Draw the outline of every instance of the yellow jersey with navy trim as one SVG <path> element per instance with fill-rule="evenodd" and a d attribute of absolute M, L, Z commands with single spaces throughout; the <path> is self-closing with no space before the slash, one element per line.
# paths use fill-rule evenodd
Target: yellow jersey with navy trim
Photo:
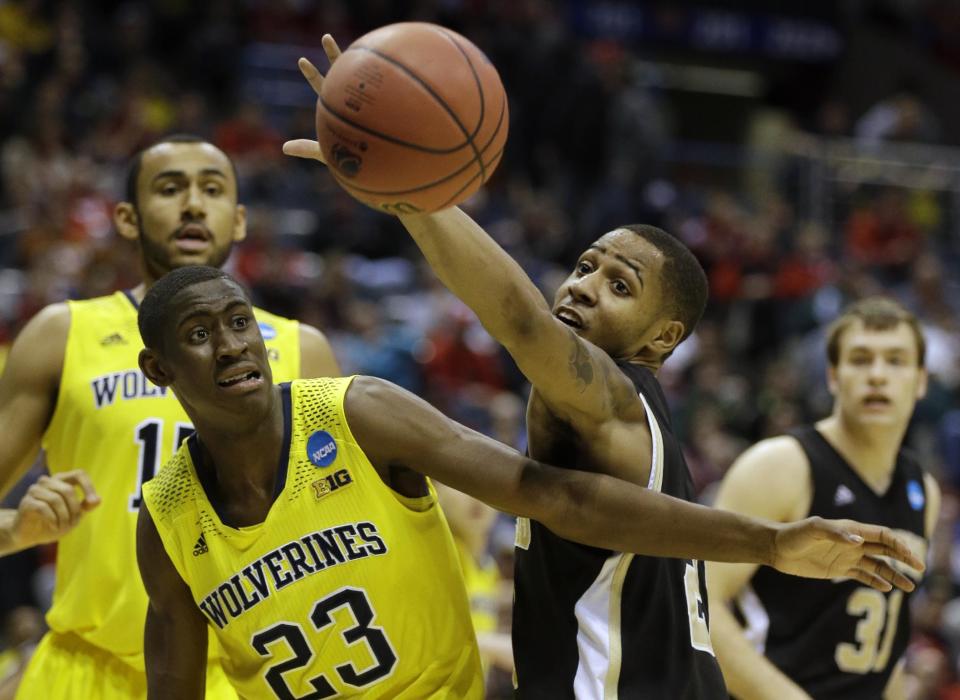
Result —
<path fill-rule="evenodd" d="M 70 324 L 55 411 L 41 442 L 52 474 L 81 467 L 88 472 L 103 503 L 82 518 L 78 526 L 58 543 L 56 583 L 47 621 L 52 631 L 75 634 L 137 668 L 143 670 L 143 627 L 148 599 L 139 575 L 135 554 L 135 532 L 141 487 L 172 455 L 184 438 L 192 432 L 191 423 L 171 391 L 152 385 L 138 368 L 138 354 L 143 345 L 137 328 L 137 304 L 127 291 L 85 301 L 69 301 Z M 265 339 L 275 381 L 286 381 L 300 376 L 299 323 L 255 309 L 255 314 Z"/>
<path fill-rule="evenodd" d="M 384 483 L 352 435 L 342 405 L 352 378 L 301 380 L 279 387 L 285 402 L 286 452 L 280 456 L 277 496 L 263 523 L 238 529 L 224 524 L 203 490 L 195 468 L 199 455 L 193 437 L 144 489 L 144 498 L 165 548 L 224 650 L 223 669 L 243 698 L 329 697 L 482 699 L 483 685 L 479 655 L 455 545 L 431 484 L 427 497 L 401 497 Z"/>

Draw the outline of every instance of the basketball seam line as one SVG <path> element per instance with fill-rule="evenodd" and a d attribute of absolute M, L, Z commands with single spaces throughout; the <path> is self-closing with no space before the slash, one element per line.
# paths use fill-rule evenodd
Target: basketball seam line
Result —
<path fill-rule="evenodd" d="M 355 121 L 331 108 L 321 95 L 320 101 L 325 110 L 331 115 L 342 122 L 368 135 L 379 138 L 387 142 L 402 146 L 409 149 L 425 153 L 437 155 L 444 155 L 453 153 L 465 147 L 466 143 L 447 149 L 442 149 L 432 148 L 405 141 L 365 126 Z"/>
<path fill-rule="evenodd" d="M 394 195 L 407 194 L 417 192 L 448 180 L 451 176 L 429 186 L 420 187 L 410 190 L 394 192 L 387 192 L 369 191 L 355 187 L 347 180 L 338 175 L 335 170 L 331 170 L 331 173 L 338 182 L 347 190 L 354 190 L 363 194 L 384 195 Z M 455 193 L 436 209 L 443 209 L 449 207 L 454 200 L 478 178 L 479 172 L 473 176 Z M 486 165 L 490 167 L 500 159 L 506 149 L 502 147 L 490 160 Z M 460 172 L 470 165 L 463 167 Z M 381 208 L 386 205 L 380 204 Z"/>
<path fill-rule="evenodd" d="M 351 46 L 348 50 L 359 50 L 366 51 L 375 55 L 398 68 L 421 86 L 449 115 L 467 141 L 454 147 L 446 149 L 431 148 L 402 140 L 358 123 L 333 108 L 320 96 L 321 103 L 328 112 L 342 121 L 359 130 L 392 143 L 423 152 L 435 154 L 450 154 L 469 145 L 474 152 L 474 161 L 479 157 L 473 145 L 473 140 L 482 125 L 482 120 L 484 105 L 484 95 L 472 64 L 467 60 L 468 65 L 478 85 L 481 107 L 481 117 L 473 133 L 469 133 L 466 127 L 441 96 L 423 79 L 402 63 L 375 49 L 362 46 Z M 454 43 L 458 50 L 461 48 Z"/>
<path fill-rule="evenodd" d="M 459 196 L 467 188 L 476 180 L 479 175 L 479 173 L 473 177 L 466 183 L 455 193 L 442 204 L 438 209 L 443 209 L 449 207 Z M 503 148 L 490 160 L 490 166 L 491 166 L 498 161 L 504 152 L 505 148 Z M 481 159 L 481 168 L 484 173 L 485 171 L 485 167 Z"/>
<path fill-rule="evenodd" d="M 335 168 L 329 170 L 338 181 L 349 189 L 365 194 L 388 196 L 407 194 L 418 192 L 434 187 L 450 180 L 462 173 L 474 163 L 476 159 L 472 159 L 454 172 L 439 179 L 410 189 L 400 190 L 377 190 L 362 188 L 353 184 L 351 180 L 341 177 Z M 496 138 L 503 124 L 506 104 L 506 99 L 503 100 L 497 126 L 487 143 L 480 149 L 481 159 L 481 171 L 485 172 L 482 162 L 482 156 Z M 476 179 L 475 175 L 469 180 L 468 184 Z M 501 149 L 497 156 L 501 155 L 505 149 Z"/>
<path fill-rule="evenodd" d="M 468 137 L 468 141 L 474 153 L 474 161 L 479 164 L 481 172 L 481 182 L 486 182 L 486 170 L 480 153 L 477 149 L 474 140 L 484 121 L 485 111 L 485 96 L 482 83 L 470 58 L 460 45 L 449 32 L 443 31 L 442 29 L 438 30 L 452 43 L 461 54 L 468 66 L 473 76 L 479 94 L 480 102 L 480 112 L 476 128 L 473 133 Z"/>

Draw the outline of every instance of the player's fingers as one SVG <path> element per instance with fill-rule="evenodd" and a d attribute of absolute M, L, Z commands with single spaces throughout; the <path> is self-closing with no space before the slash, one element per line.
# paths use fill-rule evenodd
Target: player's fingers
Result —
<path fill-rule="evenodd" d="M 86 509 L 90 509 L 98 505 L 101 500 L 88 474 L 83 469 L 77 469 L 60 474 L 60 478 L 66 482 L 76 487 L 80 488 L 83 494 L 83 499 L 82 506 Z"/>
<path fill-rule="evenodd" d="M 321 42 L 330 63 L 333 64 L 338 59 L 341 54 L 340 49 L 335 39 L 328 33 L 323 35 Z"/>
<path fill-rule="evenodd" d="M 298 66 L 304 77 L 319 97 L 323 83 L 323 76 L 315 66 L 305 57 L 301 57 L 298 61 Z"/>
<path fill-rule="evenodd" d="M 865 553 L 874 556 L 885 556 L 901 561 L 916 570 L 921 571 L 925 570 L 925 564 L 910 548 L 905 541 L 898 537 L 888 528 L 872 525 L 866 525 L 858 523 L 850 523 L 850 528 L 862 535 L 865 541 Z"/>
<path fill-rule="evenodd" d="M 861 544 L 864 540 L 860 534 L 848 526 L 842 521 L 834 521 L 816 517 L 812 519 L 820 531 L 824 533 L 828 539 L 841 544 Z"/>
<path fill-rule="evenodd" d="M 285 142 L 282 149 L 284 154 L 291 156 L 316 160 L 325 163 L 319 144 L 315 141 L 307 139 L 296 139 Z"/>
<path fill-rule="evenodd" d="M 33 510 L 43 514 L 53 527 L 60 529 L 68 527 L 71 522 L 71 517 L 68 508 L 60 494 L 39 484 L 39 482 L 30 487 L 28 495 L 31 500 L 25 504 L 28 510 Z"/>
<path fill-rule="evenodd" d="M 82 502 L 75 485 L 65 480 L 61 474 L 56 477 L 45 477 L 42 485 L 50 492 L 51 503 L 56 507 L 61 503 L 66 510 L 67 514 L 67 522 L 61 522 L 61 526 L 76 524 L 82 512 Z M 59 514 L 63 509 L 57 508 Z"/>
<path fill-rule="evenodd" d="M 848 577 L 856 580 L 859 582 L 882 592 L 889 592 L 892 588 L 891 584 L 882 578 L 872 574 L 862 569 L 854 568 L 847 573 Z"/>
<path fill-rule="evenodd" d="M 865 569 L 889 582 L 894 586 L 910 593 L 915 587 L 914 582 L 908 577 L 893 567 L 884 560 L 867 556 L 861 562 L 860 568 Z"/>

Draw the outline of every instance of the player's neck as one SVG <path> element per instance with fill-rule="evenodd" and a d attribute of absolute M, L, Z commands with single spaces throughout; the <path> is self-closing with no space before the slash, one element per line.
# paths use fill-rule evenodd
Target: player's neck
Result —
<path fill-rule="evenodd" d="M 891 480 L 905 431 L 893 429 L 889 426 L 862 426 L 846 419 L 840 414 L 836 413 L 816 424 L 818 430 L 844 458 L 848 463 L 871 488 L 878 493 L 885 492 Z"/>
<path fill-rule="evenodd" d="M 272 404 L 270 414 L 255 425 L 242 428 L 225 430 L 219 427 L 204 426 L 202 420 L 194 421 L 202 449 L 207 459 L 207 465 L 213 472 L 220 499 L 229 506 L 251 503 L 251 495 L 264 494 L 270 497 L 271 503 L 285 433 L 282 404 L 279 397 L 277 387 L 273 387 L 276 397 Z"/>

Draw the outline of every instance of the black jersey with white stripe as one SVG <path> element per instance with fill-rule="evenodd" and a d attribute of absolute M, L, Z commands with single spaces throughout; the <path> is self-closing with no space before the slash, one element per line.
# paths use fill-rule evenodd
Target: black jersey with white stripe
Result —
<path fill-rule="evenodd" d="M 526 700 L 596 699 L 643 700 L 666 698 L 673 700 L 727 698 L 725 686 L 710 643 L 703 562 L 632 555 L 590 547 L 562 539 L 537 522 L 519 518 L 517 534 L 513 644 L 516 667 L 517 697 Z M 675 497 L 694 500 L 692 481 L 678 441 L 672 432 L 665 396 L 651 371 L 624 363 L 619 366 L 631 379 L 645 405 L 652 436 L 652 454 L 636 454 L 637 461 L 653 461 L 649 486 Z"/>
<path fill-rule="evenodd" d="M 885 594 L 851 580 L 829 581 L 797 578 L 760 566 L 738 601 L 738 612 L 747 625 L 749 637 L 762 647 L 767 658 L 817 700 L 875 700 L 881 697 L 892 672 L 906 648 L 910 631 L 908 595 L 897 589 Z M 801 445 L 809 462 L 813 496 L 809 514 L 830 518 L 846 518 L 883 525 L 895 530 L 922 556 L 926 555 L 925 526 L 926 495 L 923 472 L 917 460 L 904 450 L 899 453 L 891 482 L 883 495 L 872 490 L 819 431 L 812 426 L 790 433 Z M 906 572 L 917 579 L 917 572 Z"/>

